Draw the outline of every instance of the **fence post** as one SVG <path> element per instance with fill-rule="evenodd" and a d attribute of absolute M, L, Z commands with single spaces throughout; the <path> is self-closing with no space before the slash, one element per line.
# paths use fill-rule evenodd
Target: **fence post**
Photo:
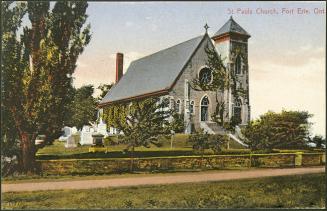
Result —
<path fill-rule="evenodd" d="M 323 153 L 321 155 L 321 164 L 325 164 L 326 160 L 326 155 L 327 154 Z"/>
<path fill-rule="evenodd" d="M 294 160 L 295 167 L 300 166 L 302 166 L 302 156 L 303 152 L 296 152 L 295 155 L 295 162 Z"/>

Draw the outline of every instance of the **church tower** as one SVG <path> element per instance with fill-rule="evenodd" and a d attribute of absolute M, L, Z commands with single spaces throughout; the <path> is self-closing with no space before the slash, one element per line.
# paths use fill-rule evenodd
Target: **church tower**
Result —
<path fill-rule="evenodd" d="M 249 78 L 248 55 L 248 39 L 250 38 L 250 34 L 245 31 L 239 24 L 237 24 L 231 16 L 229 20 L 216 32 L 212 38 L 215 44 L 217 50 L 224 62 L 224 64 L 228 69 L 228 70 L 233 72 L 237 80 L 236 85 L 237 88 L 244 91 L 242 95 L 237 98 L 231 94 L 231 90 L 227 90 L 229 91 L 225 93 L 226 110 L 227 108 L 229 120 L 234 117 L 240 120 L 240 125 L 245 125 L 249 122 L 250 118 L 249 86 Z"/>

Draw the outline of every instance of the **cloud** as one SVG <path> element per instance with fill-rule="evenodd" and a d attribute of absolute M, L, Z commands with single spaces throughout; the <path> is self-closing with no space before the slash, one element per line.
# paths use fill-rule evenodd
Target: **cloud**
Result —
<path fill-rule="evenodd" d="M 284 108 L 290 110 L 305 110 L 315 115 L 311 120 L 314 124 L 312 133 L 325 134 L 326 121 L 325 88 L 325 79 L 326 75 L 325 68 L 325 59 L 323 58 L 318 59 L 314 56 L 307 59 L 305 63 L 301 65 L 292 65 L 280 63 L 275 63 L 270 61 L 266 61 L 259 63 L 255 61 L 250 63 L 250 99 L 252 118 L 256 118 L 269 110 L 280 111 Z M 308 51 L 313 48 L 302 48 L 303 51 Z M 320 49 L 316 49 L 316 51 L 320 51 Z"/>
<path fill-rule="evenodd" d="M 322 47 L 315 47 L 309 44 L 307 44 L 283 51 L 282 50 L 278 52 L 274 51 L 265 52 L 257 51 L 258 55 L 249 58 L 256 58 L 256 63 L 259 64 L 263 61 L 264 62 L 268 61 L 277 65 L 281 65 L 290 67 L 294 67 L 301 68 L 301 66 L 305 65 L 311 62 L 311 60 L 316 60 L 314 59 L 323 60 L 325 57 L 325 49 Z"/>

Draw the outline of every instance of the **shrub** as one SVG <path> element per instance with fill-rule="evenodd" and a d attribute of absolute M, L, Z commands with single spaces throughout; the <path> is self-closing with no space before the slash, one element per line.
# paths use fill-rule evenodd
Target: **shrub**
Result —
<path fill-rule="evenodd" d="M 221 149 L 223 150 L 219 153 L 222 154 L 226 154 L 224 155 L 233 154 L 237 154 L 235 155 L 240 154 L 250 154 L 251 152 L 251 150 L 249 149 Z"/>

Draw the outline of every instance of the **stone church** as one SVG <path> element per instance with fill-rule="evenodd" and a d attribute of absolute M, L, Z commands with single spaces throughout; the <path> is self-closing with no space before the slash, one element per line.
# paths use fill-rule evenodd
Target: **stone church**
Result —
<path fill-rule="evenodd" d="M 248 40 L 251 36 L 231 17 L 211 38 L 207 33 L 207 24 L 205 34 L 191 39 L 155 53 L 139 59 L 132 62 L 123 76 L 123 54 L 117 52 L 116 63 L 116 83 L 106 95 L 100 103 L 98 107 L 102 108 L 116 103 L 127 102 L 148 97 L 159 96 L 163 98 L 169 99 L 171 107 L 184 116 L 185 133 L 191 133 L 192 128 L 196 129 L 201 128 L 210 133 L 216 133 L 223 132 L 223 129 L 213 122 L 211 117 L 215 110 L 216 106 L 216 96 L 217 92 L 211 91 L 198 91 L 191 88 L 190 82 L 196 77 L 205 82 L 210 83 L 212 79 L 212 74 L 210 69 L 206 65 L 208 59 L 205 50 L 206 46 L 215 50 L 217 54 L 221 55 L 224 64 L 228 71 L 234 71 L 238 80 L 237 86 L 242 87 L 245 91 L 245 95 L 236 101 L 229 90 L 224 93 L 218 93 L 224 98 L 226 115 L 229 120 L 233 116 L 238 116 L 241 120 L 240 125 L 246 125 L 250 118 L 249 89 L 248 48 Z"/>

